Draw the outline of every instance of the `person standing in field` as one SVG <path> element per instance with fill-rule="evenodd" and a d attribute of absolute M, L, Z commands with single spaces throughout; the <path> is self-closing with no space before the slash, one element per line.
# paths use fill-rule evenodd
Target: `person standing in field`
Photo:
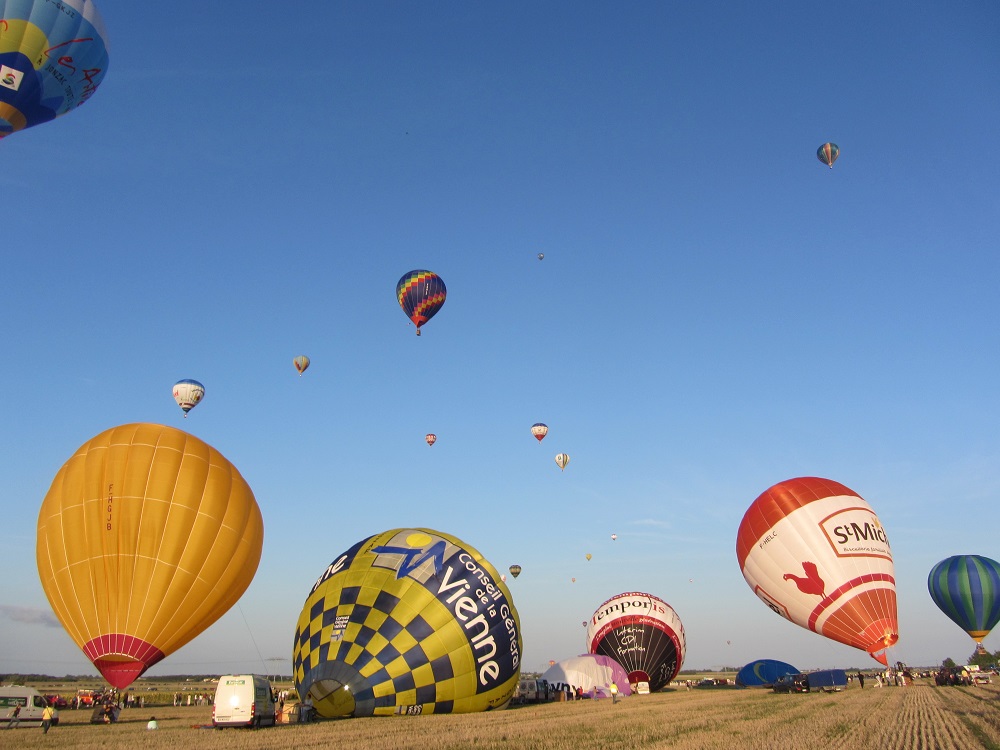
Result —
<path fill-rule="evenodd" d="M 619 690 L 617 684 L 613 681 L 610 686 L 610 690 L 613 702 L 614 705 L 618 702 L 619 694 Z"/>
<path fill-rule="evenodd" d="M 43 733 L 47 733 L 52 723 L 54 716 L 54 710 L 51 705 L 46 705 L 42 713 L 42 719 L 41 726 L 43 730 Z"/>
<path fill-rule="evenodd" d="M 13 709 L 9 716 L 9 721 L 7 729 L 12 729 L 17 728 L 20 722 L 19 718 L 20 710 L 21 709 L 20 705 L 16 705 Z"/>
<path fill-rule="evenodd" d="M 865 688 L 864 687 L 864 675 L 859 671 L 857 675 L 857 678 L 861 689 Z"/>

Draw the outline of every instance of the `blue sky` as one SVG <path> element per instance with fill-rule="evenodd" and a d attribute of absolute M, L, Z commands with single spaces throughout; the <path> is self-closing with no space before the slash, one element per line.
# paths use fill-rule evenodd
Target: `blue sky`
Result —
<path fill-rule="evenodd" d="M 502 569 L 519 562 L 524 571 L 511 587 L 523 629 L 525 670 L 583 651 L 582 621 L 617 592 L 648 591 L 673 605 L 688 630 L 687 668 L 704 668 L 774 657 L 801 667 L 875 665 L 866 655 L 776 618 L 748 589 L 735 558 L 736 531 L 747 506 L 771 484 L 804 474 L 835 478 L 868 499 L 888 531 L 896 563 L 901 642 L 889 655 L 915 665 L 965 659 L 974 644 L 929 600 L 925 577 L 935 562 L 954 553 L 1000 557 L 997 286 L 1000 153 L 996 148 L 999 11 L 993 2 L 697 3 L 327 3 L 161 4 L 100 0 L 111 43 L 109 72 L 97 94 L 79 111 L 0 141 L 5 331 L 0 382 L 10 397 L 1 433 L 6 581 L 0 600 L 0 672 L 97 673 L 52 617 L 33 559 L 38 507 L 56 471 L 81 443 L 113 425 L 146 420 L 186 429 L 221 450 L 246 476 L 264 513 L 265 543 L 260 569 L 237 608 L 148 674 L 289 671 L 295 622 L 313 582 L 331 560 L 358 540 L 390 528 L 419 525 L 457 535 Z M 448 284 L 448 301 L 418 339 L 394 300 L 395 280 L 414 267 L 435 270 Z M 204 382 L 207 396 L 185 421 L 169 394 L 181 377 Z M 818 162 L 815 148 L 832 139 L 842 151 L 833 171 Z M 313 358 L 301 379 L 291 364 L 298 353 Z M 541 445 L 528 432 L 539 420 L 551 428 Z M 572 457 L 563 473 L 552 460 L 561 451 Z"/>

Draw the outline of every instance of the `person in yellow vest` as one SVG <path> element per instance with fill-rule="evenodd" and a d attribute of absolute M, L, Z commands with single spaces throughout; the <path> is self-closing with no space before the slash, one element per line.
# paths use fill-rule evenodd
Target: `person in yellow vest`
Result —
<path fill-rule="evenodd" d="M 43 733 L 47 733 L 52 723 L 55 713 L 54 708 L 50 705 L 46 705 L 42 713 L 42 719 L 41 726 L 43 730 Z"/>
<path fill-rule="evenodd" d="M 612 682 L 610 686 L 610 691 L 612 696 L 613 704 L 617 703 L 619 698 L 619 690 L 616 682 Z"/>

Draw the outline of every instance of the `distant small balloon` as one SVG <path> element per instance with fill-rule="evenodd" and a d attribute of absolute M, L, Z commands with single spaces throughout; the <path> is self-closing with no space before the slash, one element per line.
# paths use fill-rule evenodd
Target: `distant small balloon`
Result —
<path fill-rule="evenodd" d="M 506 582 L 507 578 L 506 574 L 501 574 L 501 576 L 500 577 L 502 582 Z"/>
<path fill-rule="evenodd" d="M 304 355 L 300 355 L 293 358 L 293 363 L 300 377 L 304 371 L 310 366 L 310 358 Z"/>
<path fill-rule="evenodd" d="M 517 578 L 520 574 L 522 569 L 520 565 L 514 564 L 509 567 L 509 571 L 514 578 Z"/>
<path fill-rule="evenodd" d="M 428 434 L 425 436 L 425 440 L 428 446 L 432 446 L 437 440 L 437 436 L 434 434 Z"/>
<path fill-rule="evenodd" d="M 839 148 L 836 144 L 828 142 L 820 146 L 817 151 L 817 158 L 823 163 L 832 169 L 834 163 L 839 156 Z"/>
<path fill-rule="evenodd" d="M 538 253 L 537 257 L 540 261 L 544 259 L 544 253 Z"/>
<path fill-rule="evenodd" d="M 564 470 L 570 459 L 568 455 L 564 453 L 559 453 L 554 459 L 557 464 L 561 470 Z"/>
<path fill-rule="evenodd" d="M 531 430 L 532 435 L 540 442 L 542 441 L 547 434 L 548 430 L 548 426 L 540 422 L 532 425 Z"/>
<path fill-rule="evenodd" d="M 172 394 L 176 402 L 184 412 L 185 419 L 188 413 L 193 408 L 202 400 L 205 394 L 205 388 L 200 382 L 190 379 L 184 379 L 175 383 L 172 390 Z"/>
<path fill-rule="evenodd" d="M 617 538 L 617 534 L 615 533 L 614 532 L 611 536 L 612 541 L 615 541 Z"/>
<path fill-rule="evenodd" d="M 592 554 L 587 552 L 585 556 L 588 561 L 590 561 L 592 558 Z"/>
<path fill-rule="evenodd" d="M 576 578 L 574 576 L 572 579 L 571 577 L 571 582 L 574 583 L 576 582 Z"/>

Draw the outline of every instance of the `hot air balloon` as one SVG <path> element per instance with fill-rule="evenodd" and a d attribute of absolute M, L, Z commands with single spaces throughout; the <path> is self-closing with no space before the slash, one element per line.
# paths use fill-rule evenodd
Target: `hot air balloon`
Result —
<path fill-rule="evenodd" d="M 540 261 L 544 259 L 544 253 L 538 253 L 537 258 Z"/>
<path fill-rule="evenodd" d="M 778 678 L 788 674 L 800 674 L 800 670 L 790 664 L 780 661 L 769 659 L 762 659 L 747 664 L 738 671 L 735 680 L 737 685 L 744 687 L 755 687 L 759 686 L 770 687 Z"/>
<path fill-rule="evenodd" d="M 673 608 L 660 598 L 644 593 L 630 592 L 617 595 L 601 605 L 590 619 L 586 636 L 588 653 L 602 654 L 615 660 L 626 670 L 630 684 L 640 684 L 639 692 L 644 692 L 644 682 L 650 691 L 656 691 L 667 685 L 681 669 L 686 651 L 686 643 L 683 625 Z"/>
<path fill-rule="evenodd" d="M 304 355 L 299 355 L 294 358 L 293 361 L 295 368 L 300 376 L 310 366 L 310 358 Z"/>
<path fill-rule="evenodd" d="M 610 657 L 598 654 L 586 654 L 550 663 L 550 667 L 541 677 L 551 685 L 569 685 L 582 688 L 584 693 L 590 695 L 596 692 L 604 697 L 611 697 L 610 686 L 612 682 L 616 683 L 622 695 L 627 696 L 632 694 L 627 674 L 620 664 Z"/>
<path fill-rule="evenodd" d="M 576 582 L 576 578 L 574 577 L 572 577 L 571 580 L 572 583 L 574 583 Z"/>
<path fill-rule="evenodd" d="M 50 121 L 85 103 L 93 96 L 104 77 L 108 65 L 107 36 L 102 20 L 92 0 L 7 0 L 0 3 L 0 138 L 22 129 Z"/>
<path fill-rule="evenodd" d="M 531 433 L 540 443 L 548 433 L 548 427 L 543 423 L 535 423 L 531 428 Z"/>
<path fill-rule="evenodd" d="M 561 470 L 564 470 L 570 459 L 568 455 L 564 453 L 560 453 L 555 456 L 555 461 Z"/>
<path fill-rule="evenodd" d="M 432 446 L 437 440 L 437 435 L 430 433 L 425 436 L 425 440 L 428 446 Z"/>
<path fill-rule="evenodd" d="M 958 555 L 942 560 L 932 568 L 928 577 L 928 590 L 935 604 L 979 644 L 1000 621 L 1000 563 L 987 557 L 976 555 Z"/>
<path fill-rule="evenodd" d="M 832 169 L 833 164 L 839 156 L 839 148 L 836 144 L 828 142 L 820 146 L 817 151 L 817 156 L 820 161 L 828 166 Z"/>
<path fill-rule="evenodd" d="M 262 515 L 249 486 L 235 467 L 211 446 L 180 430 L 155 424 L 129 424 L 109 429 L 83 444 L 57 473 L 41 505 L 38 519 L 36 557 L 42 587 L 62 626 L 111 685 L 123 690 L 153 665 L 186 644 L 228 610 L 250 585 L 261 556 L 263 536 Z"/>
<path fill-rule="evenodd" d="M 612 541 L 616 541 L 618 537 L 616 533 L 612 533 L 611 535 L 611 539 Z"/>
<path fill-rule="evenodd" d="M 183 379 L 174 384 L 172 391 L 174 399 L 184 412 L 185 419 L 190 410 L 200 403 L 205 394 L 205 388 L 200 382 L 190 379 Z"/>
<path fill-rule="evenodd" d="M 585 557 L 589 562 L 592 558 L 592 554 L 590 553 L 586 553 Z"/>
<path fill-rule="evenodd" d="M 507 578 L 508 577 L 504 574 L 501 574 L 500 578 L 502 582 L 506 582 Z"/>
<path fill-rule="evenodd" d="M 415 270 L 402 275 L 396 286 L 396 294 L 398 303 L 404 312 L 416 326 L 416 334 L 420 336 L 420 328 L 438 312 L 445 302 L 447 291 L 444 282 L 437 274 L 424 270 Z"/>
<path fill-rule="evenodd" d="M 522 569 L 520 565 L 514 564 L 509 567 L 509 571 L 514 578 L 517 578 L 520 574 Z"/>
<path fill-rule="evenodd" d="M 837 641 L 868 652 L 875 659 L 886 665 L 885 649 L 898 641 L 898 632 L 893 559 L 886 532 L 871 507 L 857 493 L 832 480 L 810 477 L 787 480 L 771 487 L 755 500 L 742 519 L 737 538 L 737 557 L 747 583 L 758 597 L 776 613 L 803 627 Z"/>
<path fill-rule="evenodd" d="M 428 529 L 393 529 L 360 541 L 333 561 L 312 587 L 297 622 L 293 654 L 293 676 L 298 695 L 311 701 L 319 716 L 327 717 L 477 712 L 507 707 L 518 684 L 522 646 L 519 621 L 508 590 L 494 567 L 473 548 L 454 537 Z"/>

